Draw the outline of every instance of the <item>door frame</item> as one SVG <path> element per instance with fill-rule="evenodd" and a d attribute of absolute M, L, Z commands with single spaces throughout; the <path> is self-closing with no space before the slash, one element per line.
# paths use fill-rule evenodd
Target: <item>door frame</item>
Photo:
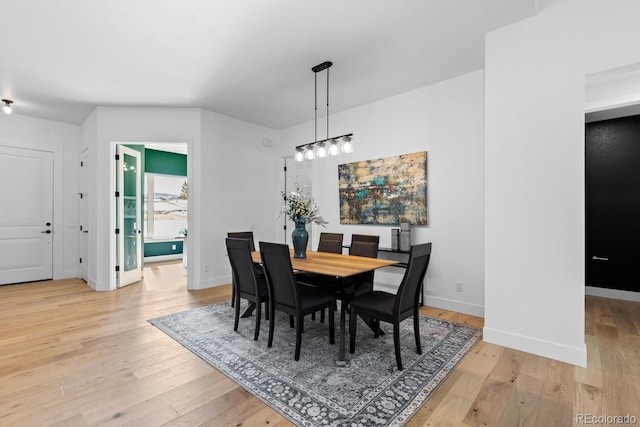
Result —
<path fill-rule="evenodd" d="M 187 148 L 187 179 L 190 184 L 189 195 L 190 203 L 188 214 L 188 219 L 189 235 L 192 231 L 191 228 L 197 229 L 196 219 L 194 216 L 194 211 L 197 206 L 197 201 L 193 188 L 198 186 L 190 185 L 196 180 L 193 160 L 194 156 L 194 141 L 190 139 L 178 140 L 167 140 L 163 141 L 144 139 L 146 140 L 136 140 L 130 139 L 126 140 L 109 141 L 108 181 L 109 191 L 108 203 L 109 243 L 108 253 L 109 259 L 109 269 L 108 273 L 109 281 L 109 290 L 119 290 L 115 268 L 118 262 L 116 254 L 117 237 L 115 233 L 115 228 L 117 228 L 116 213 L 116 200 L 115 196 L 116 186 L 116 162 L 115 158 L 117 150 L 117 145 L 173 144 L 180 143 L 186 144 Z M 195 270 L 199 267 L 199 256 L 193 253 L 194 241 L 199 239 L 195 235 L 193 238 L 185 239 L 184 243 L 187 248 L 190 255 L 189 262 L 186 267 L 187 273 L 187 289 L 191 289 L 195 280 L 194 275 Z"/>

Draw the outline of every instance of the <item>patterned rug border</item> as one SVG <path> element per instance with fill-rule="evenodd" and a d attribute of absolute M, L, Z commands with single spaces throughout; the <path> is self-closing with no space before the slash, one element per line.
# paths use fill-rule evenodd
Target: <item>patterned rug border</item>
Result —
<path fill-rule="evenodd" d="M 304 418 L 287 406 L 283 406 L 270 395 L 254 386 L 237 372 L 230 368 L 226 364 L 213 358 L 205 351 L 163 323 L 164 319 L 182 315 L 193 310 L 205 310 L 216 307 L 227 307 L 231 309 L 229 301 L 225 301 L 220 303 L 207 305 L 160 316 L 146 321 L 193 353 L 214 368 L 218 370 L 252 395 L 296 425 L 315 426 L 313 422 Z M 460 328 L 467 328 L 474 331 L 467 340 L 429 379 L 401 410 L 394 415 L 385 426 L 403 426 L 422 407 L 437 388 L 445 381 L 448 376 L 470 350 L 478 343 L 482 336 L 482 329 L 470 325 L 424 315 L 420 315 L 421 320 L 426 322 L 430 320 L 440 322 Z M 407 364 L 404 359 L 405 368 L 402 372 L 395 370 L 393 377 L 400 377 L 404 375 L 424 358 L 420 357 L 415 363 Z M 426 349 L 423 342 L 423 356 L 432 350 Z M 339 331 L 339 325 L 336 321 L 336 335 Z M 395 368 L 395 357 L 392 364 Z M 336 369 L 342 369 L 338 365 Z M 383 389 L 388 387 L 384 384 Z M 332 409 L 337 410 L 334 406 Z"/>

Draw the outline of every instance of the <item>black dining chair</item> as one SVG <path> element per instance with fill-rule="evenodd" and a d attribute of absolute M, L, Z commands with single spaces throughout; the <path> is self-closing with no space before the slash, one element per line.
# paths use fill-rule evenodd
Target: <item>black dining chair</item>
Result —
<path fill-rule="evenodd" d="M 343 234 L 339 233 L 333 233 L 321 232 L 317 250 L 319 252 L 342 253 Z"/>
<path fill-rule="evenodd" d="M 250 243 L 250 247 L 251 251 L 255 251 L 254 236 L 252 231 L 247 231 L 245 232 L 228 232 L 226 237 L 230 238 L 247 239 Z M 231 306 L 234 307 L 235 301 L 235 296 L 236 290 L 235 279 L 232 273 L 232 287 Z M 257 266 L 257 273 L 262 274 L 261 270 L 259 266 Z"/>
<path fill-rule="evenodd" d="M 334 308 L 336 300 L 334 295 L 321 289 L 299 284 L 294 274 L 291 263 L 289 247 L 283 244 L 259 242 L 262 261 L 268 285 L 269 297 L 269 307 L 270 313 L 268 347 L 272 347 L 275 319 L 275 310 L 281 311 L 295 317 L 296 336 L 295 355 L 295 360 L 299 361 L 303 326 L 304 316 L 311 313 L 324 308 L 329 308 L 329 326 L 330 344 L 335 344 Z"/>
<path fill-rule="evenodd" d="M 342 254 L 343 237 L 343 233 L 335 233 L 321 232 L 317 250 L 319 252 Z M 311 273 L 303 273 L 296 274 L 297 281 L 312 286 L 321 286 L 329 280 L 335 280 L 335 278 L 327 278 L 327 276 Z M 325 317 L 325 313 L 322 309 L 320 321 L 324 323 Z M 315 311 L 312 315 L 312 320 L 315 320 Z"/>
<path fill-rule="evenodd" d="M 236 288 L 235 297 L 235 308 L 234 331 L 237 331 L 239 322 L 240 312 L 240 299 L 243 298 L 255 304 L 256 310 L 256 316 L 254 336 L 254 340 L 258 340 L 260 328 L 261 312 L 262 303 L 265 303 L 265 312 L 268 320 L 268 293 L 267 284 L 264 275 L 261 276 L 257 275 L 251 255 L 251 243 L 246 239 L 242 239 L 226 238 L 226 243 L 227 251 L 231 265 Z"/>
<path fill-rule="evenodd" d="M 398 370 L 403 370 L 401 358 L 399 325 L 401 321 L 413 315 L 415 341 L 418 354 L 422 354 L 419 327 L 419 298 L 420 292 L 430 259 L 432 243 L 411 246 L 410 257 L 407 269 L 396 294 L 380 291 L 372 291 L 352 298 L 350 302 L 350 317 L 349 321 L 350 343 L 350 354 L 355 352 L 357 314 L 374 319 L 374 325 L 375 337 L 378 338 L 379 322 L 382 321 L 393 324 L 395 354 Z"/>
<path fill-rule="evenodd" d="M 378 253 L 380 235 L 369 235 L 353 234 L 349 251 L 349 255 L 377 258 Z M 345 293 L 348 299 L 372 291 L 374 282 L 374 269 L 372 271 L 351 277 L 345 287 Z"/>

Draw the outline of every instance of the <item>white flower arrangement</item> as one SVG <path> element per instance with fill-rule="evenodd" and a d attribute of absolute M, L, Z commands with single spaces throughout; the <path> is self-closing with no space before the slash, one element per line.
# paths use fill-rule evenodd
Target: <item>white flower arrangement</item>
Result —
<path fill-rule="evenodd" d="M 286 214 L 292 221 L 297 222 L 303 220 L 307 223 L 313 222 L 324 226 L 327 222 L 320 216 L 320 208 L 315 203 L 306 186 L 302 187 L 296 182 L 294 190 L 287 194 L 283 191 L 282 194 L 285 199 L 285 204 L 280 214 Z"/>

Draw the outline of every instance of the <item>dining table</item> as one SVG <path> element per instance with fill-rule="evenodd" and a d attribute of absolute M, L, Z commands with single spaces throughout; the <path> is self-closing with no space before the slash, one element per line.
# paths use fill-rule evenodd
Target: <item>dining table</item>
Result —
<path fill-rule="evenodd" d="M 325 275 L 334 278 L 338 278 L 341 283 L 345 283 L 344 279 L 355 275 L 372 271 L 379 268 L 391 266 L 399 263 L 399 261 L 393 260 L 348 255 L 313 251 L 306 251 L 306 258 L 295 258 L 293 249 L 290 249 L 291 262 L 294 273 L 304 272 Z M 340 306 L 340 324 L 338 362 L 344 362 L 345 358 L 346 322 L 346 312 L 347 302 L 343 301 Z M 259 250 L 252 252 L 252 259 L 254 263 L 261 263 L 261 258 Z"/>

